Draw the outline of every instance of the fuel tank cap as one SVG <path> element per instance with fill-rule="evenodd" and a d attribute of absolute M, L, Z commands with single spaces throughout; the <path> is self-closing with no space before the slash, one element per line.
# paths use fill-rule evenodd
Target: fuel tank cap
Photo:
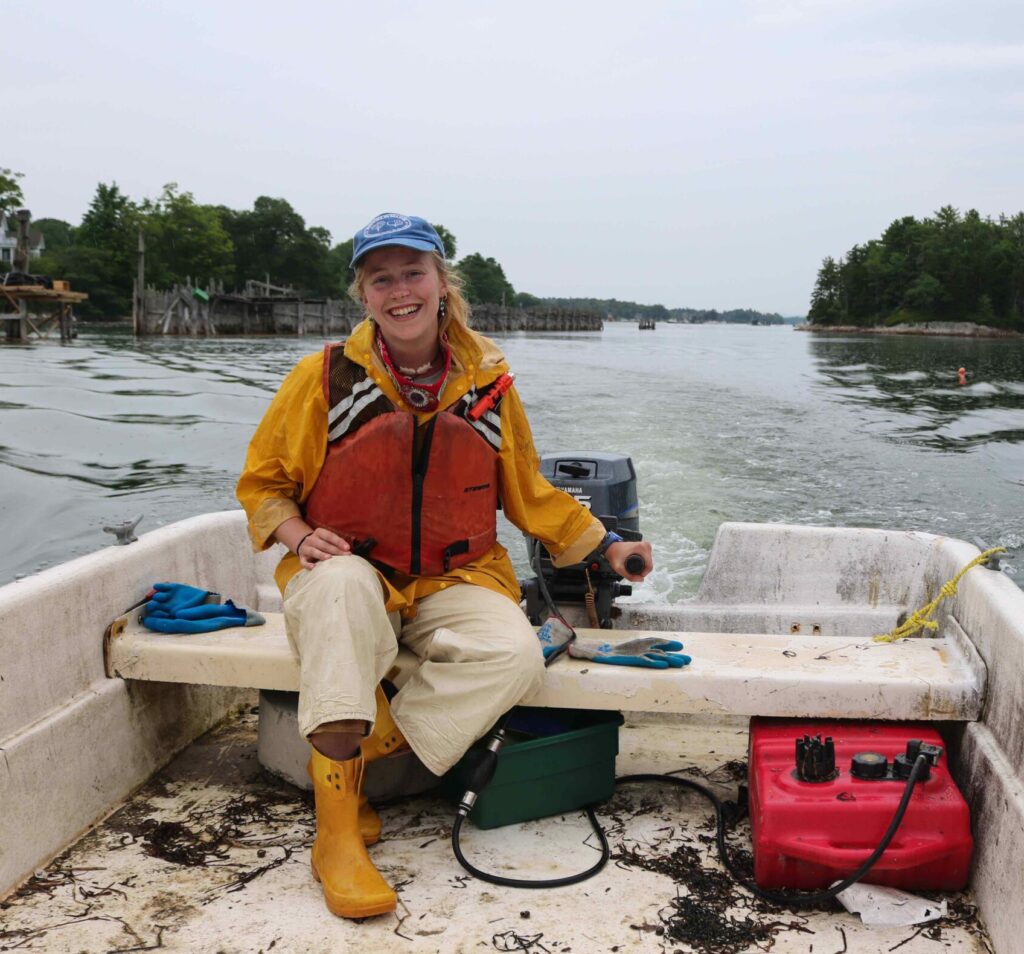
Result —
<path fill-rule="evenodd" d="M 852 777 L 864 780 L 874 780 L 883 779 L 887 776 L 888 768 L 888 759 L 883 755 L 876 752 L 862 752 L 854 755 L 851 760 L 850 773 Z"/>

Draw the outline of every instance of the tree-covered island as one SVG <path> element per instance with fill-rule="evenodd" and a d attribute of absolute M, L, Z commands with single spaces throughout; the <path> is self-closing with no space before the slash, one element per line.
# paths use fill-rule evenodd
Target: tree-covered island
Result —
<path fill-rule="evenodd" d="M 975 209 L 963 214 L 947 205 L 928 218 L 903 217 L 893 222 L 879 238 L 854 246 L 840 259 L 825 258 L 813 289 L 808 319 L 812 328 L 847 327 L 874 328 L 937 322 L 966 322 L 1007 331 L 1024 332 L 1024 212 L 1011 217 L 983 218 Z"/>
<path fill-rule="evenodd" d="M 155 199 L 134 200 L 113 183 L 100 183 L 78 226 L 56 218 L 36 218 L 32 223 L 33 234 L 42 238 L 42 254 L 31 260 L 32 272 L 69 281 L 74 289 L 89 293 L 89 299 L 76 308 L 82 318 L 115 319 L 130 315 L 140 229 L 146 240 L 146 284 L 161 288 L 192 282 L 200 285 L 215 282 L 240 290 L 249 279 L 290 287 L 305 297 L 344 299 L 353 276 L 350 267 L 352 238 L 336 243 L 327 229 L 309 225 L 284 197 L 259 196 L 250 210 L 198 203 L 193 194 L 169 183 Z M 474 251 L 457 260 L 457 238 L 442 225 L 435 223 L 449 259 L 456 261 L 470 303 L 595 313 L 609 320 L 782 324 L 782 316 L 748 309 L 725 311 L 677 308 L 608 299 L 582 298 L 543 298 L 515 289 L 496 259 Z M 25 203 L 21 174 L 0 168 L 0 217 Z M 0 282 L 6 270 L 0 262 Z"/>

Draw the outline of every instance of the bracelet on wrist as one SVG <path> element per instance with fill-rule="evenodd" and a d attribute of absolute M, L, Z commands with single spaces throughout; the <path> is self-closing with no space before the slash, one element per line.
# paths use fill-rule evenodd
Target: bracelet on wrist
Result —
<path fill-rule="evenodd" d="M 296 546 L 293 552 L 297 555 L 300 555 L 300 550 L 302 545 L 308 537 L 312 535 L 316 531 L 310 531 L 302 537 Z"/>

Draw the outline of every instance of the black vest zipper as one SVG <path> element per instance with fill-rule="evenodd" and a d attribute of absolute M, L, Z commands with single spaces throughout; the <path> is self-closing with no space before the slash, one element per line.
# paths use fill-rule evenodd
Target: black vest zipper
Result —
<path fill-rule="evenodd" d="M 433 434 L 437 418 L 436 414 L 424 427 L 423 439 L 419 454 L 415 454 L 416 421 L 414 416 L 410 415 L 413 421 L 413 448 L 412 527 L 410 565 L 410 574 L 416 576 L 421 572 L 421 522 L 424 482 L 429 463 L 429 458 Z"/>

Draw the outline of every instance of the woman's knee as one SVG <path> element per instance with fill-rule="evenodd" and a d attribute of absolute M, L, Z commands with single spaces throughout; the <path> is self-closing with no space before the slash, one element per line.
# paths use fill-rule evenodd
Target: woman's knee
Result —
<path fill-rule="evenodd" d="M 519 675 L 525 692 L 530 692 L 539 687 L 544 675 L 544 663 L 542 650 L 532 626 L 523 618 L 524 625 L 515 627 L 511 632 L 510 651 L 512 667 Z"/>
<path fill-rule="evenodd" d="M 354 555 L 343 555 L 332 557 L 317 564 L 310 573 L 310 583 L 321 586 L 342 587 L 363 587 L 372 589 L 376 592 L 381 592 L 381 585 L 376 569 L 364 558 Z"/>
<path fill-rule="evenodd" d="M 284 614 L 289 643 L 304 662 L 310 657 L 320 658 L 321 651 L 333 659 L 353 653 L 362 658 L 369 652 L 371 658 L 388 656 L 387 666 L 397 650 L 395 631 L 387 612 L 380 581 L 374 568 L 361 558 L 353 556 L 333 557 L 300 575 L 305 578 L 293 588 L 290 582 L 284 601 Z"/>
<path fill-rule="evenodd" d="M 306 571 L 294 579 L 295 587 L 290 583 L 285 595 L 286 612 L 289 603 L 303 603 L 313 600 L 327 599 L 333 602 L 339 600 L 347 594 L 363 594 L 367 597 L 375 599 L 379 596 L 383 606 L 383 590 L 376 570 L 363 558 L 355 556 L 336 556 L 318 563 L 312 571 Z"/>

